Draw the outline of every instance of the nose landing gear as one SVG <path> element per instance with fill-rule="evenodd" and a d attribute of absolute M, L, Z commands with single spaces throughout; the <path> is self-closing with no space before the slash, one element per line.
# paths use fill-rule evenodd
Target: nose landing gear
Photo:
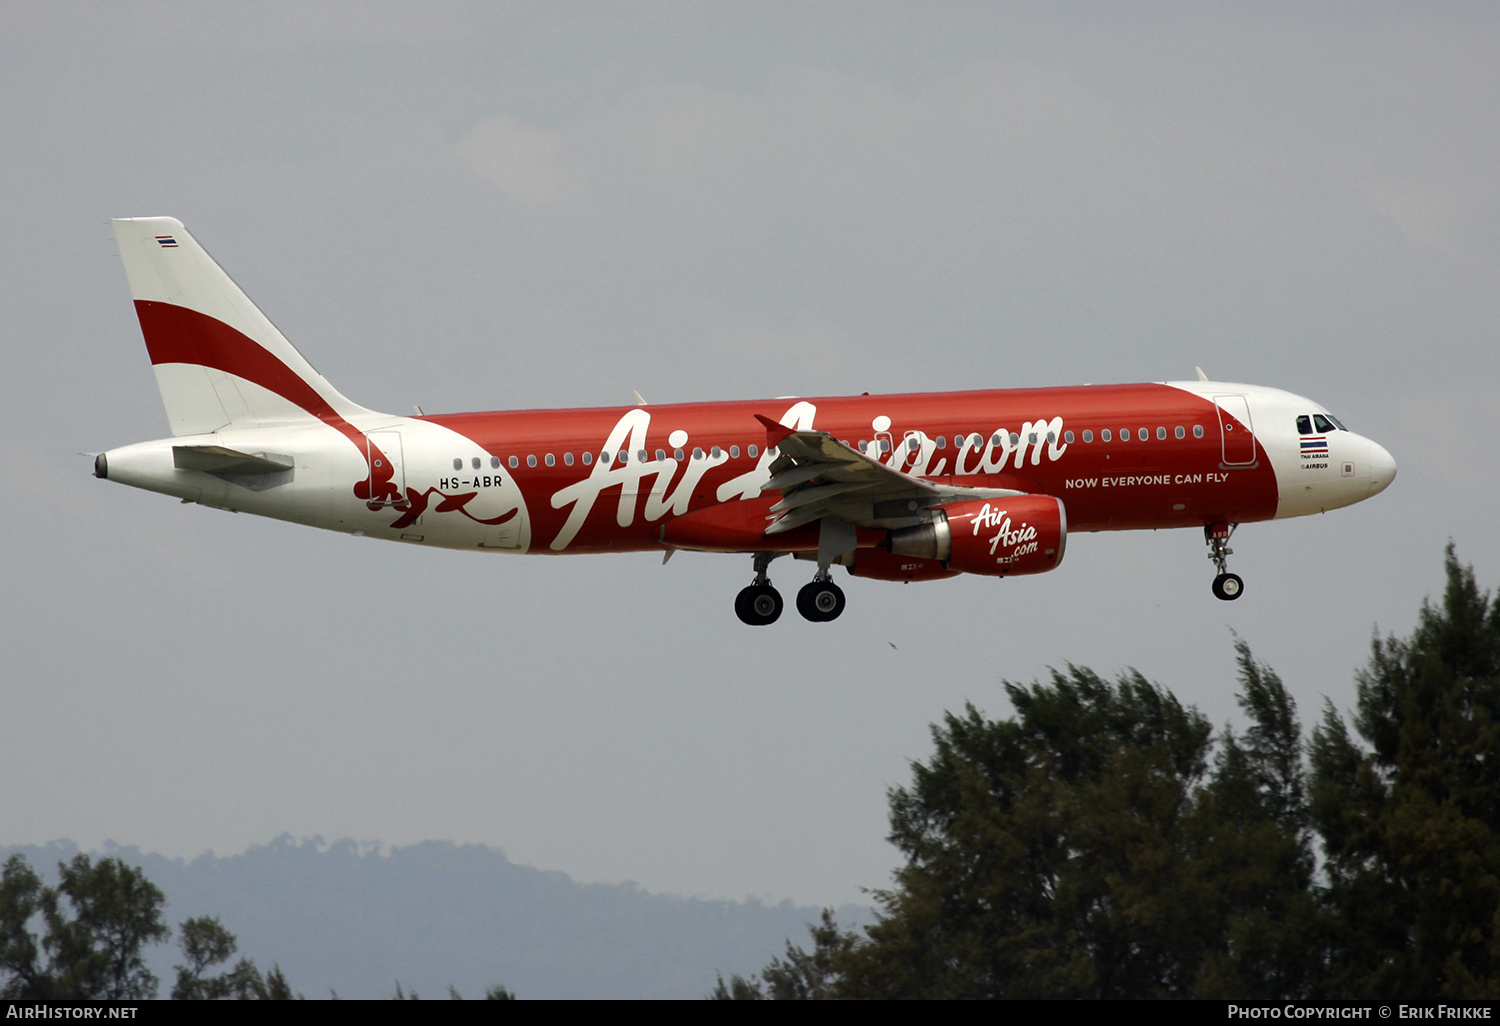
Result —
<path fill-rule="evenodd" d="M 752 559 L 756 576 L 754 582 L 739 592 L 735 600 L 735 611 L 741 621 L 749 625 L 762 626 L 774 623 L 782 613 L 784 605 L 781 595 L 769 582 L 767 568 L 774 555 L 770 553 L 756 553 Z"/>
<path fill-rule="evenodd" d="M 1210 550 L 1208 556 L 1213 562 L 1218 572 L 1212 584 L 1213 594 L 1221 600 L 1230 601 L 1237 599 L 1243 593 L 1244 583 L 1238 575 L 1227 572 L 1227 557 L 1234 552 L 1228 546 L 1229 539 L 1238 525 L 1237 524 L 1207 524 L 1204 529 L 1205 541 Z"/>

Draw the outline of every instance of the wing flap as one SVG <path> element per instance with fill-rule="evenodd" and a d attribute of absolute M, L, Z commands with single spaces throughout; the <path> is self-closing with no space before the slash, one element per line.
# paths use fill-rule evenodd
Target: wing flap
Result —
<path fill-rule="evenodd" d="M 780 516 L 764 531 L 768 536 L 783 533 L 827 517 L 838 517 L 860 527 L 890 527 L 919 522 L 929 516 L 925 510 L 945 503 L 974 498 L 991 498 L 1025 494 L 1018 489 L 984 488 L 935 483 L 898 470 L 852 448 L 823 431 L 795 430 L 760 417 L 767 428 L 767 442 L 778 447 L 778 456 L 769 466 L 771 476 L 764 488 L 781 493 L 782 497 L 769 511 Z"/>

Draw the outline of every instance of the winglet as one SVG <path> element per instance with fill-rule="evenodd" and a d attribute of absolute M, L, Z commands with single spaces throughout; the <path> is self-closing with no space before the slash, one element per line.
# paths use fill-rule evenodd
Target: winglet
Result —
<path fill-rule="evenodd" d="M 767 428 L 767 445 L 776 446 L 788 436 L 794 433 L 795 428 L 784 425 L 760 414 L 755 414 L 756 419 Z"/>
<path fill-rule="evenodd" d="M 1197 373 L 1197 377 L 1200 382 L 1207 382 L 1208 378 L 1200 367 L 1195 366 L 1195 370 Z"/>

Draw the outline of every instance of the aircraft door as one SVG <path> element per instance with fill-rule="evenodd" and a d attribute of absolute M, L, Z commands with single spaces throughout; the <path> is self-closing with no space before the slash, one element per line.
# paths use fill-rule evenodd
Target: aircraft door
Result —
<path fill-rule="evenodd" d="M 402 440 L 399 431 L 374 431 L 367 435 L 370 492 L 371 502 L 385 505 L 402 506 L 406 505 Z"/>
<path fill-rule="evenodd" d="M 1219 395 L 1213 397 L 1216 407 L 1221 430 L 1222 461 L 1225 466 L 1250 466 L 1256 462 L 1256 449 L 1248 399 L 1243 395 Z"/>

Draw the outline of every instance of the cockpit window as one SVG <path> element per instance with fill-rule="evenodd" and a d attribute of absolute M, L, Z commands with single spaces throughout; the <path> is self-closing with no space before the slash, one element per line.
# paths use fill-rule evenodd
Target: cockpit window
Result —
<path fill-rule="evenodd" d="M 1296 422 L 1298 433 L 1302 435 L 1313 434 L 1311 419 L 1308 415 L 1301 415 L 1296 418 Z"/>
<path fill-rule="evenodd" d="M 1314 419 L 1317 429 L 1321 432 L 1326 432 L 1338 430 L 1338 426 L 1332 419 L 1321 414 L 1315 414 Z"/>
<path fill-rule="evenodd" d="M 1349 429 L 1337 418 L 1330 414 L 1328 418 L 1335 426 L 1338 430 L 1348 431 Z"/>

